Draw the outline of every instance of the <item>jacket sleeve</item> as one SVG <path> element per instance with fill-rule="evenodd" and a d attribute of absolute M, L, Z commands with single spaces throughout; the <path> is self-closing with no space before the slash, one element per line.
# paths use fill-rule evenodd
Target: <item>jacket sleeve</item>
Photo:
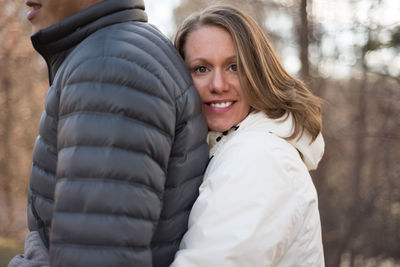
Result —
<path fill-rule="evenodd" d="M 315 199 L 312 195 L 309 201 L 305 196 L 311 192 L 304 192 L 304 183 L 307 178 L 305 174 L 306 170 L 295 149 L 285 149 L 284 140 L 274 139 L 272 145 L 263 144 L 259 137 L 251 134 L 232 142 L 224 144 L 223 152 L 213 158 L 205 175 L 205 180 L 200 188 L 200 195 L 195 203 L 190 215 L 188 231 L 184 237 L 172 267 L 217 266 L 231 267 L 250 266 L 277 266 L 284 257 L 291 245 L 302 230 L 305 215 L 310 207 L 315 210 Z M 318 266 L 310 264 L 305 266 Z"/>
<path fill-rule="evenodd" d="M 9 263 L 7 267 L 49 267 L 49 258 L 48 251 L 43 242 L 38 232 L 36 231 L 32 231 L 27 234 L 25 239 L 24 248 L 24 254 L 15 256 Z"/>
<path fill-rule="evenodd" d="M 132 62 L 123 57 L 124 51 L 115 50 L 122 56 L 112 56 L 91 57 L 90 51 L 85 49 L 77 57 L 80 61 L 76 62 L 72 61 L 60 78 L 61 82 L 59 117 L 57 136 L 58 144 L 57 180 L 54 197 L 55 203 L 50 240 L 50 266 L 151 266 L 152 258 L 150 246 L 157 222 L 161 212 L 165 180 L 175 127 L 175 117 L 174 96 L 170 97 L 160 78 L 145 66 L 155 66 L 151 61 Z M 128 50 L 124 55 L 132 55 Z"/>
<path fill-rule="evenodd" d="M 153 266 L 168 266 L 173 260 L 182 238 L 187 229 L 188 219 L 191 208 L 198 195 L 198 191 L 208 159 L 208 147 L 206 142 L 207 130 L 207 126 L 204 118 L 201 112 L 201 102 L 197 91 L 192 84 L 182 92 L 177 98 L 176 104 L 177 110 L 177 128 L 168 166 L 167 180 L 165 186 L 165 192 L 163 198 L 163 207 L 157 229 L 152 241 Z"/>

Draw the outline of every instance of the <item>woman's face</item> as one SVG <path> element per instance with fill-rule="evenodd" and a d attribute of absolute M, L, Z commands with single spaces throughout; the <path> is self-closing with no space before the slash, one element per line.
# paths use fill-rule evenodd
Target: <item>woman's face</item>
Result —
<path fill-rule="evenodd" d="M 189 66 L 194 83 L 198 91 L 202 101 L 202 110 L 210 130 L 219 131 L 221 132 L 229 129 L 243 120 L 248 114 L 250 110 L 250 106 L 244 96 L 239 80 L 237 69 L 237 56 L 232 38 L 228 32 L 222 28 L 214 26 L 203 26 L 188 35 L 184 49 L 185 53 L 185 62 Z"/>

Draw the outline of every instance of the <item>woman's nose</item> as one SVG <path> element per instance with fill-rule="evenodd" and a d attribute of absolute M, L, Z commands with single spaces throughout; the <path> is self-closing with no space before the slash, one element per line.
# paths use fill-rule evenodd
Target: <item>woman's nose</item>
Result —
<path fill-rule="evenodd" d="M 210 84 L 210 88 L 211 92 L 215 93 L 219 93 L 223 92 L 227 90 L 227 84 L 224 76 L 222 72 L 218 70 L 215 70 L 213 74 L 211 83 Z"/>

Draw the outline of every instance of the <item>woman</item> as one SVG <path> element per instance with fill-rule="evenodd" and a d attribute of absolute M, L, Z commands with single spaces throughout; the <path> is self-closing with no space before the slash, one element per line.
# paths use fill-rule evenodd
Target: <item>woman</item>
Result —
<path fill-rule="evenodd" d="M 200 194 L 194 205 L 189 218 L 189 227 L 172 267 L 208 266 L 324 266 L 324 260 L 316 190 L 307 170 L 315 169 L 323 154 L 324 144 L 321 134 L 321 100 L 310 92 L 303 83 L 292 77 L 285 71 L 262 30 L 249 16 L 230 6 L 215 6 L 189 17 L 178 30 L 175 40 L 175 45 L 187 64 L 202 101 L 202 107 L 209 129 L 208 141 L 210 149 L 210 160 L 200 190 Z"/>

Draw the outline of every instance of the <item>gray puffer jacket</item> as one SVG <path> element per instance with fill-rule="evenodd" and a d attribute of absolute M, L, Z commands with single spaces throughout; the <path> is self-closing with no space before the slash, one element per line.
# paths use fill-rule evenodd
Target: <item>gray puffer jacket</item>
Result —
<path fill-rule="evenodd" d="M 40 123 L 39 136 L 34 147 L 33 164 L 30 179 L 28 207 L 28 222 L 30 231 L 38 231 L 49 252 L 51 266 L 167 266 L 171 263 L 186 229 L 189 212 L 198 194 L 198 187 L 202 180 L 202 175 L 208 160 L 208 150 L 206 142 L 207 128 L 201 112 L 200 99 L 182 60 L 168 39 L 153 26 L 147 23 L 143 0 L 106 0 L 91 7 L 33 35 L 32 40 L 35 49 L 45 58 L 49 70 L 50 88 L 47 94 L 45 108 Z"/>

